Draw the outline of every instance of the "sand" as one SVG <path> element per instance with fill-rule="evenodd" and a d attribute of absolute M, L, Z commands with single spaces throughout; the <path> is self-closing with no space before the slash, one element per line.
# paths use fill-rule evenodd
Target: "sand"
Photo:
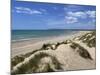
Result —
<path fill-rule="evenodd" d="M 65 35 L 57 37 L 52 37 L 39 39 L 38 41 L 34 40 L 31 39 L 31 40 L 24 41 L 12 43 L 11 48 L 11 57 L 15 57 L 14 56 L 27 53 L 37 49 L 40 49 L 44 43 L 54 43 L 63 41 L 68 39 L 72 39 L 76 36 L 78 36 L 86 33 L 87 31 L 82 31 L 84 32 L 80 31 L 78 33 L 68 36 L 69 35 Z M 88 31 L 88 32 L 89 32 L 90 31 Z"/>
<path fill-rule="evenodd" d="M 35 55 L 41 52 L 48 54 L 57 58 L 57 59 L 62 65 L 61 64 L 62 69 L 61 71 L 77 70 L 81 70 L 86 69 L 84 70 L 89 69 L 95 69 L 96 65 L 96 57 L 95 53 L 96 53 L 95 47 L 89 48 L 91 47 L 86 46 L 86 44 L 82 42 L 77 40 L 73 40 L 73 42 L 78 44 L 87 50 L 90 55 L 92 59 L 93 60 L 85 58 L 83 58 L 80 54 L 79 56 L 79 52 L 69 46 L 73 43 L 63 44 L 59 45 L 56 50 L 51 50 L 53 49 L 39 51 L 33 54 L 26 58 L 25 59 L 24 61 L 20 63 L 15 66 L 14 66 L 13 70 L 15 73 L 18 69 L 18 67 L 22 67 L 24 63 L 25 65 L 26 63 L 29 64 L 29 61 L 34 58 Z M 16 55 L 27 53 L 37 49 L 41 48 L 41 46 L 45 43 L 51 43 L 62 42 L 62 41 L 70 39 L 70 40 L 75 38 L 76 37 L 82 36 L 83 35 L 89 31 L 83 31 L 85 32 L 80 32 L 76 34 L 68 36 L 62 36 L 50 39 L 50 38 L 44 41 L 42 41 L 35 43 L 31 40 L 30 42 L 32 43 L 30 45 L 28 41 L 27 45 L 24 46 L 24 44 L 21 48 L 21 46 L 19 47 L 15 47 L 15 49 L 13 45 L 12 52 L 13 53 L 12 56 L 13 57 Z M 46 58 L 46 57 L 42 60 L 40 61 L 43 62 L 48 63 L 53 62 L 49 59 L 51 58 Z"/>
<path fill-rule="evenodd" d="M 56 51 L 50 51 L 49 54 L 51 53 L 52 56 L 54 53 L 54 57 L 55 55 L 57 59 L 58 57 L 58 61 L 59 60 L 61 64 L 64 64 L 62 65 L 63 69 L 63 70 L 67 71 L 65 70 L 75 70 L 88 69 L 94 69 L 95 67 L 95 59 L 93 61 L 84 59 L 85 58 L 80 57 L 78 53 L 76 52 L 71 48 L 70 47 L 69 45 L 65 46 L 67 45 L 60 45 Z M 93 49 L 91 50 L 95 51 L 95 49 Z M 93 58 L 95 58 L 95 55 L 94 56 Z M 47 53 L 48 53 L 48 52 L 47 51 Z M 95 53 L 96 52 L 94 52 L 94 53 Z"/>

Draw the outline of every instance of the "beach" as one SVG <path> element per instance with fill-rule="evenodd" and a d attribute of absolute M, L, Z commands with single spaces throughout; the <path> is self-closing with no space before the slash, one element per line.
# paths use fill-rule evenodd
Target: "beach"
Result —
<path fill-rule="evenodd" d="M 79 31 L 73 34 L 60 36 L 58 37 L 41 38 L 40 40 L 34 40 L 36 41 L 32 40 L 34 39 L 21 41 L 13 42 L 12 45 L 12 73 L 16 74 L 17 73 L 33 73 L 46 72 L 59 71 L 82 70 L 95 69 L 96 67 L 96 60 L 95 39 L 95 31 Z"/>
<path fill-rule="evenodd" d="M 50 3 L 32 2 L 12 1 L 12 10 L 13 10 L 12 14 L 12 18 L 11 37 L 11 73 L 12 75 L 21 74 L 43 73 L 50 72 L 57 72 L 79 70 L 85 70 L 96 69 L 96 19 L 96 6 L 83 5 L 67 4 L 61 4 L 53 3 L 55 4 Z"/>
<path fill-rule="evenodd" d="M 79 36 L 86 33 L 86 32 L 90 32 L 88 31 L 78 31 L 77 33 L 69 35 L 63 35 L 59 36 L 55 37 L 57 36 L 52 37 L 48 37 L 35 39 L 33 38 L 32 40 L 32 38 L 29 40 L 25 40 L 14 42 L 12 42 L 11 49 L 12 53 L 11 57 L 13 57 L 17 55 L 24 54 L 30 52 L 34 50 L 40 49 L 41 48 L 43 44 L 50 43 L 55 43 L 63 41 L 68 39 L 72 39 L 76 37 L 74 36 Z"/>

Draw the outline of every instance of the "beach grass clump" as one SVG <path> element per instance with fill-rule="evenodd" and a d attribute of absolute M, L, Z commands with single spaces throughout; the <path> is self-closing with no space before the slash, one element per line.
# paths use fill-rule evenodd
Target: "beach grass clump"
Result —
<path fill-rule="evenodd" d="M 23 61 L 24 61 L 24 59 L 28 57 L 38 51 L 40 50 L 34 50 L 34 51 L 27 53 L 23 55 L 16 56 L 11 59 L 11 66 L 12 64 L 11 68 L 12 68 L 18 64 L 19 63 Z"/>
<path fill-rule="evenodd" d="M 69 42 L 69 40 L 66 40 L 61 43 L 65 44 L 68 44 Z"/>
<path fill-rule="evenodd" d="M 67 39 L 69 40 L 66 40 L 60 43 L 62 44 L 66 44 L 71 43 L 71 40 Z"/>
<path fill-rule="evenodd" d="M 55 46 L 55 49 L 57 49 L 60 44 L 61 46 L 61 43 L 57 42 Z"/>
<path fill-rule="evenodd" d="M 86 59 L 88 59 L 93 60 L 91 56 L 88 51 L 84 48 L 80 46 L 78 51 L 80 56 Z"/>
<path fill-rule="evenodd" d="M 35 50 L 34 50 L 31 52 L 24 54 L 25 59 L 26 58 L 35 53 L 41 50 L 39 49 Z"/>
<path fill-rule="evenodd" d="M 52 43 L 43 44 L 42 48 L 40 49 L 43 50 L 47 50 L 51 49 L 52 50 L 56 50 L 57 49 L 59 45 L 63 44 L 67 44 L 71 42 L 71 40 L 66 40 L 62 42 Z"/>
<path fill-rule="evenodd" d="M 60 43 L 55 44 L 57 45 L 53 44 L 48 44 L 50 43 L 46 44 L 43 44 L 42 48 L 40 49 L 35 50 L 31 52 L 27 53 L 26 54 L 13 57 L 11 60 L 12 67 L 10 68 L 12 68 L 18 64 L 19 63 L 23 61 L 24 61 L 24 59 L 35 53 L 39 51 L 51 49 L 54 50 L 58 47 L 59 44 L 60 46 Z M 56 47 L 51 46 L 54 45 Z"/>
<path fill-rule="evenodd" d="M 43 52 L 38 52 L 40 53 L 35 54 L 33 58 L 31 58 L 28 62 L 24 63 L 20 66 L 16 69 L 18 70 L 13 71 L 12 74 L 25 74 L 23 73 L 27 74 L 25 73 L 31 73 L 44 72 L 51 72 L 56 71 L 62 69 L 61 66 L 61 65 L 57 59 L 55 57 Z M 44 59 L 44 60 L 43 61 L 43 59 Z M 42 60 L 42 61 L 41 62 L 41 60 Z M 48 60 L 49 60 L 49 61 L 48 62 Z"/>
<path fill-rule="evenodd" d="M 95 47 L 96 45 L 96 38 L 92 38 L 94 39 L 90 39 L 87 43 L 88 46 L 91 47 Z"/>
<path fill-rule="evenodd" d="M 78 46 L 76 43 L 72 42 L 70 46 L 72 49 L 76 49 Z"/>
<path fill-rule="evenodd" d="M 36 59 L 37 57 L 36 63 L 37 61 L 36 65 L 36 68 L 34 68 L 33 72 L 52 72 L 56 71 L 60 69 L 62 69 L 61 66 L 61 65 L 57 59 L 56 57 L 55 59 L 55 57 L 48 54 L 46 54 L 42 52 L 43 53 L 39 53 L 41 54 L 35 56 Z"/>
<path fill-rule="evenodd" d="M 16 71 L 12 72 L 12 74 L 24 74 L 26 71 L 28 67 L 27 68 L 28 64 L 24 64 L 20 67 L 18 67 Z"/>
<path fill-rule="evenodd" d="M 50 50 L 48 49 L 55 50 L 56 49 L 58 45 L 57 45 L 53 43 L 52 44 L 48 43 L 49 44 L 43 44 L 43 45 L 41 49 L 42 50 Z"/>
<path fill-rule="evenodd" d="M 81 36 L 79 40 L 81 40 L 84 44 L 85 42 L 88 47 L 95 47 L 96 45 L 96 32 L 94 31 L 90 32 L 85 34 L 86 35 Z"/>
<path fill-rule="evenodd" d="M 32 59 L 25 58 L 29 60 L 28 62 L 24 62 L 21 66 L 17 67 L 17 69 L 16 70 L 11 73 L 13 74 L 20 74 L 29 73 L 30 72 L 31 73 L 37 68 L 39 67 L 37 65 L 40 59 L 45 56 L 49 56 L 47 54 L 43 53 L 38 53 L 40 54 L 35 54 L 34 57 L 30 58 Z"/>
<path fill-rule="evenodd" d="M 73 41 L 72 45 L 70 45 L 71 48 L 75 50 L 75 51 L 79 53 L 80 56 L 86 59 L 91 59 L 92 61 L 92 58 L 90 54 L 87 50 L 88 49 L 86 49 L 79 44 L 78 44 L 74 42 Z"/>
<path fill-rule="evenodd" d="M 40 49 L 44 50 L 47 50 L 51 48 L 51 44 L 47 43 L 49 44 L 43 44 L 42 48 Z"/>
<path fill-rule="evenodd" d="M 25 74 L 32 73 L 47 72 L 51 72 L 58 71 L 62 70 L 61 64 L 62 65 L 57 59 L 56 57 L 48 53 L 44 52 L 44 50 L 58 50 L 56 49 L 60 46 L 59 45 L 71 43 L 69 44 L 72 49 L 79 54 L 82 58 L 87 59 L 93 60 L 90 54 L 87 49 L 82 46 L 79 44 L 74 42 L 74 40 L 65 40 L 65 41 L 54 43 L 50 44 L 52 43 L 43 44 L 42 48 L 38 49 L 33 51 L 20 56 L 14 56 L 16 57 L 12 58 L 11 62 L 12 66 L 12 74 Z M 78 41 L 81 41 L 85 44 L 90 47 L 95 47 L 96 38 L 95 36 L 95 32 L 91 32 L 89 33 L 85 33 L 87 34 L 80 36 L 82 37 L 78 37 Z M 13 67 L 18 68 L 15 70 L 13 70 Z M 20 66 L 16 67 L 16 65 L 19 65 L 17 64 L 21 64 Z M 25 60 L 27 59 L 28 61 Z"/>
<path fill-rule="evenodd" d="M 19 55 L 21 56 L 15 56 L 15 57 L 11 59 L 11 68 L 12 68 L 18 64 L 19 63 L 23 61 L 25 60 L 23 59 L 25 59 L 23 55 Z"/>

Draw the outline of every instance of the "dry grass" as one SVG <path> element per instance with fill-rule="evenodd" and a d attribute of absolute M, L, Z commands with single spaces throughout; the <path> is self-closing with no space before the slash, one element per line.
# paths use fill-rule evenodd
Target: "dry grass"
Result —
<path fill-rule="evenodd" d="M 82 58 L 87 59 L 93 60 L 87 49 L 86 49 L 79 44 L 78 44 L 72 41 L 75 41 L 73 40 L 64 40 L 66 41 L 54 43 L 50 44 L 51 43 L 45 44 L 43 44 L 42 48 L 39 49 L 25 54 L 26 55 L 16 56 L 14 58 L 13 57 L 11 61 L 12 69 L 13 70 L 13 66 L 14 67 L 19 64 L 23 62 L 24 62 L 25 59 L 31 57 L 29 56 L 33 55 L 35 56 L 30 59 L 29 60 L 28 62 L 23 64 L 19 67 L 18 66 L 17 70 L 11 72 L 13 73 L 11 74 L 25 74 L 30 73 L 45 72 L 50 72 L 62 70 L 62 69 L 61 65 L 63 64 L 60 64 L 56 57 L 53 56 L 48 54 L 49 53 L 45 53 L 41 51 L 48 50 L 57 50 L 57 49 L 60 45 L 64 44 L 68 45 L 66 44 L 70 43 L 70 47 L 79 54 Z M 85 33 L 87 34 L 80 36 L 82 37 L 78 37 L 78 40 L 81 41 L 89 47 L 92 48 L 90 47 L 95 47 L 96 38 L 95 35 L 95 31 L 92 32 L 88 33 Z"/>
<path fill-rule="evenodd" d="M 80 37 L 79 40 L 82 40 L 82 42 L 87 44 L 87 46 L 91 47 L 95 47 L 96 45 L 96 31 L 92 31 L 92 32 L 86 34 Z"/>
<path fill-rule="evenodd" d="M 92 61 L 92 58 L 88 51 L 83 47 L 78 44 L 74 42 L 69 46 L 79 53 L 80 56 L 86 59 L 91 59 Z"/>
<path fill-rule="evenodd" d="M 23 73 L 27 74 L 25 73 L 31 73 L 44 72 L 51 72 L 56 71 L 62 69 L 60 65 L 61 65 L 55 57 L 43 52 L 39 52 L 38 54 L 35 54 L 33 58 L 29 60 L 29 62 L 24 64 L 17 68 L 17 70 L 12 72 L 12 74 L 25 74 Z M 40 60 L 44 58 L 50 58 L 48 59 L 52 62 L 50 62 L 46 60 L 42 61 Z M 44 62 L 47 61 L 46 63 Z M 40 67 L 40 65 L 41 65 L 41 66 Z"/>

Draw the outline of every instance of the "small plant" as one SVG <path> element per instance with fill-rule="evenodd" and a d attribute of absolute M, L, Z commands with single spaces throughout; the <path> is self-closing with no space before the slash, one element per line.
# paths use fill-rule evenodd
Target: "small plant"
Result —
<path fill-rule="evenodd" d="M 93 60 L 91 56 L 87 50 L 82 47 L 81 48 L 80 46 L 78 51 L 80 56 L 82 56 L 84 58 Z"/>
<path fill-rule="evenodd" d="M 18 70 L 12 72 L 12 74 L 19 74 L 27 73 L 31 73 L 35 72 L 33 73 L 38 72 L 51 72 L 62 69 L 61 66 L 61 65 L 55 57 L 43 52 L 38 52 L 40 53 L 35 54 L 33 58 L 30 59 L 28 63 L 24 63 L 20 66 L 16 69 Z M 47 62 L 45 65 L 45 62 L 40 60 L 44 58 L 48 58 L 53 62 L 51 63 L 52 62 Z M 44 63 L 44 64 L 43 65 L 43 63 Z M 40 65 L 41 65 L 41 66 L 40 67 Z"/>
<path fill-rule="evenodd" d="M 11 63 L 12 66 L 10 67 L 12 68 L 18 64 L 19 63 L 23 61 L 24 61 L 24 59 L 23 55 L 19 56 L 15 56 L 15 57 L 10 60 L 12 60 Z"/>
<path fill-rule="evenodd" d="M 24 57 L 26 58 L 38 51 L 40 50 L 38 48 L 37 50 L 33 50 L 33 51 L 25 54 Z"/>
<path fill-rule="evenodd" d="M 77 45 L 78 44 L 72 43 L 70 46 L 71 48 L 76 49 Z"/>

